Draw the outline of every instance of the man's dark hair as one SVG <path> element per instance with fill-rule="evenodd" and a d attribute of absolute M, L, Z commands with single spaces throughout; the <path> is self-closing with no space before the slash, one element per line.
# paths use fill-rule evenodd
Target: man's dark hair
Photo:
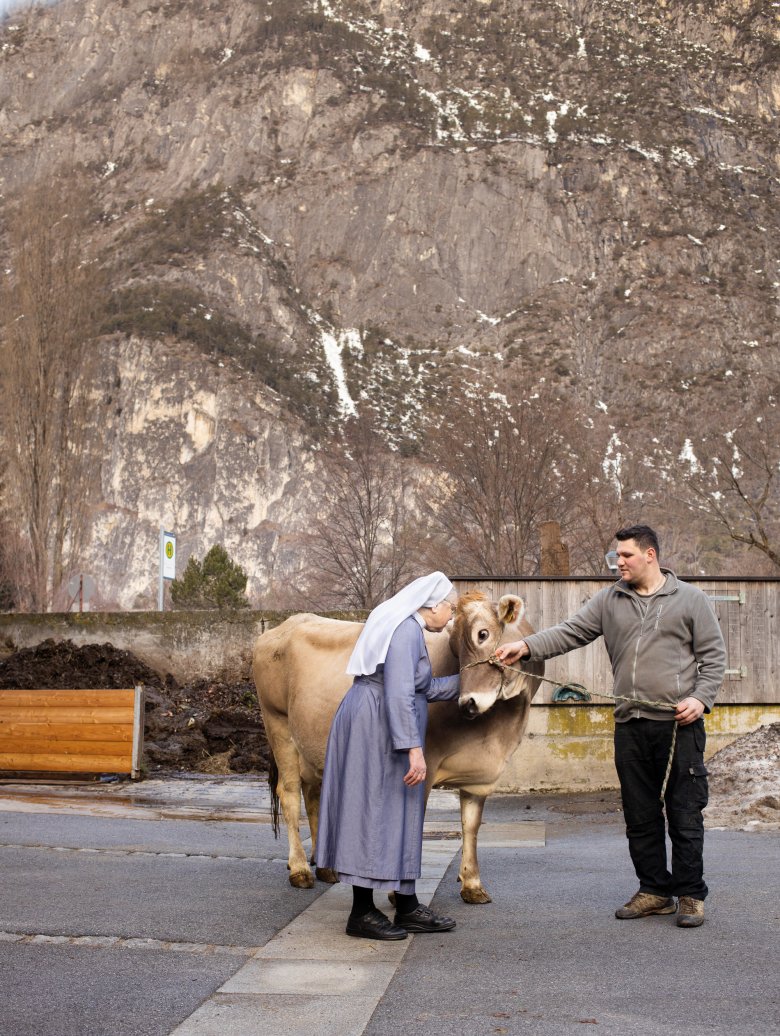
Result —
<path fill-rule="evenodd" d="M 652 547 L 656 553 L 656 557 L 660 559 L 660 550 L 658 536 L 652 528 L 646 525 L 639 524 L 620 529 L 615 534 L 616 540 L 621 541 L 634 540 L 643 552 Z"/>

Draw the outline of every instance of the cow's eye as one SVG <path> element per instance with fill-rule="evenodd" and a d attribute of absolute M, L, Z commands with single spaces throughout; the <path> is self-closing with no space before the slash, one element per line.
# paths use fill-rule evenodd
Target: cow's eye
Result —
<path fill-rule="evenodd" d="M 488 639 L 489 635 L 489 631 L 486 629 L 481 629 L 478 633 L 477 637 L 479 644 L 484 643 Z"/>

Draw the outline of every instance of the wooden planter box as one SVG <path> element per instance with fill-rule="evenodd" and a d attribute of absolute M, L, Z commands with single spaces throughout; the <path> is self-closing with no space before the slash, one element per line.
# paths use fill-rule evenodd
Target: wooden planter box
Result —
<path fill-rule="evenodd" d="M 143 744 L 144 698 L 143 688 L 139 686 L 132 689 L 71 690 L 0 690 L 0 771 L 128 774 L 134 779 L 140 775 Z"/>

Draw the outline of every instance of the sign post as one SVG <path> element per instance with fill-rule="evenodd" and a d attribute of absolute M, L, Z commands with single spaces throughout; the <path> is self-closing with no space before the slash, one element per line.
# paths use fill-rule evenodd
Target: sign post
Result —
<path fill-rule="evenodd" d="M 165 531 L 161 526 L 160 533 L 160 554 L 158 600 L 158 611 L 164 611 L 164 581 L 176 579 L 176 537 L 174 532 Z"/>
<path fill-rule="evenodd" d="M 72 611 L 74 605 L 78 600 L 78 612 L 90 611 L 90 599 L 94 594 L 96 587 L 95 579 L 89 575 L 79 574 L 71 577 L 67 584 L 67 591 L 70 597 L 68 605 L 68 611 Z"/>

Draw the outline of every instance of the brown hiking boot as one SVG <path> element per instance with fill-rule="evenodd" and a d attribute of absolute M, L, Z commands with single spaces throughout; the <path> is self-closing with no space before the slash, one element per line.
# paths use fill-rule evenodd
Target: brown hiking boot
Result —
<path fill-rule="evenodd" d="M 677 926 L 686 928 L 697 927 L 703 924 L 704 918 L 704 901 L 686 896 L 679 897 L 679 910 L 676 922 Z"/>
<path fill-rule="evenodd" d="M 657 914 L 673 914 L 677 909 L 673 898 L 647 893 L 640 892 L 636 893 L 624 906 L 616 910 L 615 916 L 620 919 L 631 919 L 644 917 Z"/>

